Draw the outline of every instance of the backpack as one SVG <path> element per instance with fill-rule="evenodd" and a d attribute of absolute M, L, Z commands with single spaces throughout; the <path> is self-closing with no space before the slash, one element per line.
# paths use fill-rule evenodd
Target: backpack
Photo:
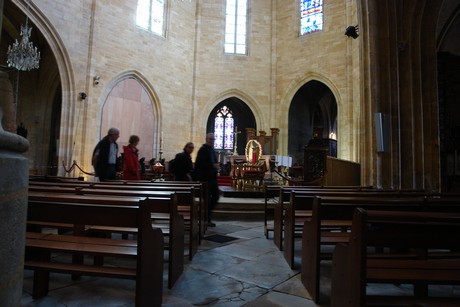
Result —
<path fill-rule="evenodd" d="M 173 159 L 168 162 L 169 170 L 170 173 L 175 173 L 176 169 L 175 168 L 175 159 Z"/>

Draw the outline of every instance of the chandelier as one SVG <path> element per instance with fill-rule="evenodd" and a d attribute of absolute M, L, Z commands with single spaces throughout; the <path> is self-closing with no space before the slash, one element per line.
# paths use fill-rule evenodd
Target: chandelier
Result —
<path fill-rule="evenodd" d="M 7 56 L 7 63 L 9 67 L 13 67 L 17 69 L 17 70 L 28 71 L 39 68 L 40 54 L 37 49 L 29 39 L 31 35 L 32 28 L 28 26 L 28 19 L 26 16 L 26 22 L 25 26 L 21 25 L 21 33 L 20 31 L 21 40 L 22 41 L 18 42 L 17 38 L 14 44 L 8 47 Z"/>

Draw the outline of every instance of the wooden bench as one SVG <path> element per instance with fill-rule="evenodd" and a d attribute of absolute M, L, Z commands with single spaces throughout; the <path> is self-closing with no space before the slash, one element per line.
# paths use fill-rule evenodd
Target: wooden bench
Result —
<path fill-rule="evenodd" d="M 402 195 L 417 196 L 419 192 L 415 193 L 401 193 L 401 191 L 391 190 L 386 191 L 378 190 L 372 190 L 365 188 L 357 187 L 353 188 L 349 187 L 326 187 L 322 188 L 306 187 L 282 187 L 279 191 L 279 201 L 275 203 L 274 214 L 274 243 L 280 250 L 284 250 L 283 243 L 283 238 L 285 218 L 285 212 L 290 202 L 290 195 L 292 191 L 296 191 L 299 193 L 304 193 L 311 196 L 320 196 L 353 197 L 358 196 L 362 197 L 383 196 L 388 196 L 401 197 Z"/>
<path fill-rule="evenodd" d="M 188 239 L 189 259 L 191 260 L 198 250 L 199 238 L 199 212 L 198 203 L 195 199 L 195 188 L 192 186 L 177 186 L 173 187 L 167 186 L 149 186 L 129 185 L 123 184 L 122 186 L 118 185 L 96 184 L 91 185 L 85 184 L 80 184 L 74 185 L 68 184 L 55 186 L 47 184 L 43 185 L 34 184 L 29 186 L 30 191 L 52 192 L 71 193 L 82 195 L 99 195 L 122 196 L 146 197 L 176 192 L 178 199 L 178 212 L 184 217 L 185 229 Z"/>
<path fill-rule="evenodd" d="M 123 190 L 169 191 L 180 191 L 193 188 L 196 199 L 195 204 L 196 213 L 194 212 L 187 213 L 186 206 L 180 207 L 181 201 L 179 198 L 179 204 L 180 212 L 184 214 L 184 219 L 186 223 L 195 223 L 195 225 L 190 225 L 192 236 L 192 240 L 199 240 L 197 245 L 194 241 L 190 242 L 196 246 L 201 242 L 206 230 L 207 221 L 205 215 L 207 211 L 207 184 L 198 182 L 162 181 L 158 182 L 142 181 L 109 181 L 107 182 L 30 182 L 30 188 L 35 190 L 37 186 L 43 187 L 46 186 L 55 186 L 64 188 L 79 187 L 84 188 L 88 187 L 97 188 L 120 189 L 120 185 L 123 186 Z M 198 237 L 197 239 L 194 231 L 196 226 L 198 230 Z M 196 214 L 192 221 L 189 218 L 192 214 Z M 195 251 L 189 254 L 193 257 Z"/>
<path fill-rule="evenodd" d="M 269 236 L 270 232 L 274 232 L 274 227 L 273 223 L 274 217 L 274 203 L 279 195 L 279 190 L 282 188 L 279 186 L 274 186 L 266 185 L 264 189 L 264 233 L 267 239 L 269 239 Z M 272 222 L 268 221 L 272 220 Z"/>
<path fill-rule="evenodd" d="M 165 244 L 164 248 L 168 250 L 168 287 L 172 288 L 175 283 L 182 273 L 184 268 L 184 224 L 183 217 L 177 213 L 177 196 L 174 196 L 175 202 L 167 207 L 168 211 L 164 213 L 164 206 L 153 212 L 154 215 L 160 214 L 168 216 L 168 225 L 166 229 L 162 219 L 162 224 L 153 223 L 154 226 L 161 227 L 163 232 L 167 229 L 168 240 Z M 64 204 L 86 204 L 116 206 L 132 206 L 137 207 L 145 197 L 113 196 L 101 195 L 83 195 L 43 192 L 29 191 L 29 202 L 47 203 L 48 202 Z M 136 233 L 136 228 L 131 228 L 99 225 L 97 224 L 84 223 L 85 230 L 94 232 L 117 233 Z M 173 192 L 162 192 L 156 199 L 170 200 L 176 193 Z M 32 219 L 28 219 L 28 224 L 37 225 L 37 221 Z M 152 225 L 152 213 L 150 221 Z"/>
<path fill-rule="evenodd" d="M 28 202 L 28 218 L 35 221 L 65 223 L 77 225 L 97 225 L 136 228 L 138 233 L 137 241 L 50 234 L 33 233 L 27 232 L 26 237 L 26 259 L 24 265 L 26 269 L 34 270 L 33 297 L 35 299 L 48 295 L 49 276 L 51 272 L 134 279 L 136 283 L 136 306 L 161 306 L 163 286 L 163 250 L 164 242 L 161 230 L 152 228 L 150 217 L 151 213 L 164 209 L 168 210 L 176 200 L 174 198 L 169 200 L 159 199 L 141 200 L 137 206 L 113 206 L 89 204 L 65 204 L 54 202 Z M 95 266 L 79 263 L 71 263 L 59 262 L 55 259 L 51 260 L 50 256 L 53 252 L 95 256 L 108 256 L 135 259 L 135 267 L 122 268 L 103 266 Z"/>
<path fill-rule="evenodd" d="M 318 303 L 320 299 L 319 291 L 320 279 L 320 263 L 322 259 L 330 259 L 331 254 L 324 254 L 321 247 L 328 246 L 334 246 L 337 244 L 349 242 L 349 229 L 351 225 L 354 209 L 360 207 L 375 210 L 416 211 L 422 211 L 424 201 L 424 197 L 383 197 L 379 196 L 367 197 L 362 196 L 352 197 L 315 197 L 293 192 L 292 199 L 295 207 L 299 207 L 299 203 L 307 203 L 312 209 L 310 218 L 303 220 L 302 237 L 301 264 L 301 278 L 302 282 L 311 295 L 313 300 Z M 294 268 L 294 239 L 293 234 L 286 239 L 286 245 L 289 241 L 289 248 L 285 249 L 285 257 L 289 264 Z M 292 234 L 294 230 L 290 230 Z"/>
<path fill-rule="evenodd" d="M 333 257 L 332 279 L 331 290 L 331 306 L 364 306 L 373 305 L 384 306 L 390 304 L 412 306 L 458 306 L 459 296 L 448 298 L 427 297 L 427 284 L 437 284 L 456 285 L 460 284 L 460 257 L 453 258 L 451 253 L 460 249 L 460 213 L 367 211 L 361 208 L 355 210 L 349 243 L 337 245 Z M 386 297 L 381 295 L 375 297 L 366 295 L 366 283 L 414 284 L 414 296 L 395 296 Z M 407 257 L 404 252 L 395 255 L 391 254 L 376 255 L 367 253 L 372 248 L 403 251 L 410 249 L 411 254 Z M 436 258 L 429 257 L 428 250 L 437 249 Z"/>

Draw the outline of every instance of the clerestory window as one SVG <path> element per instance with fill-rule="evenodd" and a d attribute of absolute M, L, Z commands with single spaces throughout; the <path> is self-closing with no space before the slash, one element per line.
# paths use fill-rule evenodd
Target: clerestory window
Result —
<path fill-rule="evenodd" d="M 166 0 L 138 0 L 137 8 L 137 12 L 136 25 L 141 28 L 152 32 L 159 35 L 164 36 L 165 4 Z"/>
<path fill-rule="evenodd" d="M 226 5 L 226 14 L 225 37 L 225 53 L 234 54 L 247 54 L 247 0 L 227 0 Z"/>
<path fill-rule="evenodd" d="M 323 30 L 323 0 L 300 0 L 300 35 L 303 35 Z"/>

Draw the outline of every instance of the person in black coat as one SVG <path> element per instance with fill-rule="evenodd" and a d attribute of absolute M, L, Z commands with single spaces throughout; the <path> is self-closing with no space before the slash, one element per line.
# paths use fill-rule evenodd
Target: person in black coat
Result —
<path fill-rule="evenodd" d="M 215 138 L 213 133 L 208 133 L 206 136 L 206 143 L 202 145 L 198 152 L 197 157 L 195 163 L 195 171 L 197 180 L 203 182 L 207 182 L 208 186 L 208 227 L 214 227 L 215 225 L 211 220 L 211 212 L 215 207 L 217 203 L 219 198 L 219 194 L 217 177 L 219 166 L 216 153 L 214 150 L 214 142 Z"/>
<path fill-rule="evenodd" d="M 194 149 L 194 145 L 192 142 L 188 142 L 183 148 L 183 152 L 176 154 L 176 155 L 173 161 L 172 173 L 174 174 L 174 180 L 179 181 L 192 181 L 192 177 L 193 165 L 191 157 L 191 153 L 192 153 Z"/>
<path fill-rule="evenodd" d="M 94 166 L 96 177 L 99 177 L 99 181 L 112 180 L 116 179 L 116 167 L 118 151 L 118 146 L 116 142 L 119 137 L 120 133 L 119 129 L 115 128 L 110 128 L 107 135 L 97 144 L 93 152 L 92 161 L 92 165 Z"/>

